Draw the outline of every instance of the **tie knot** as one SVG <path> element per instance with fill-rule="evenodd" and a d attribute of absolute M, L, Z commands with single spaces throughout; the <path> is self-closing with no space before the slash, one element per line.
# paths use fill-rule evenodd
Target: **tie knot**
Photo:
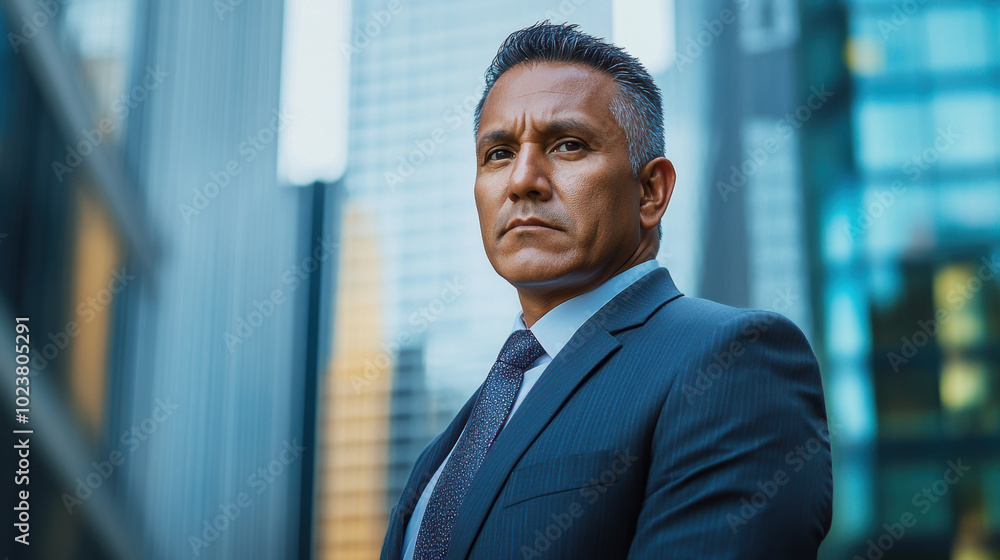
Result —
<path fill-rule="evenodd" d="M 533 362 L 546 352 L 529 329 L 521 329 L 512 333 L 507 340 L 498 356 L 497 361 L 503 362 L 518 368 L 525 371 Z"/>

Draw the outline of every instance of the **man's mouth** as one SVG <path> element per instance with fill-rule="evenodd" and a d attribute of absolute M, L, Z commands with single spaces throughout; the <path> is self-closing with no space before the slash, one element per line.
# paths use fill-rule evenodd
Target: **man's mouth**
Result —
<path fill-rule="evenodd" d="M 518 217 L 511 220 L 508 224 L 504 231 L 505 233 L 516 230 L 521 231 L 526 231 L 536 229 L 558 229 L 539 218 L 532 216 L 527 217 Z"/>

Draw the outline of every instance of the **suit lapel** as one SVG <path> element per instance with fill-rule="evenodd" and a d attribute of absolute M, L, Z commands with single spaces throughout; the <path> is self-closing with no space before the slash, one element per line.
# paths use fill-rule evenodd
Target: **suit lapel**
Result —
<path fill-rule="evenodd" d="M 461 506 L 449 549 L 448 560 L 457 560 L 466 558 L 488 514 L 513 467 L 580 384 L 608 357 L 622 345 L 613 334 L 645 322 L 656 309 L 680 296 L 665 268 L 659 268 L 643 277 L 621 292 L 584 323 L 565 346 L 550 363 L 508 424 L 503 429 L 490 449 Z"/>

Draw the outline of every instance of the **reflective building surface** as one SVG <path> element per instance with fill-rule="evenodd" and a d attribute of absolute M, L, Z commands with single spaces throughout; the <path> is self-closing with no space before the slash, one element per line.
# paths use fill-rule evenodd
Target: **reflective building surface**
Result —
<path fill-rule="evenodd" d="M 3 1 L 2 19 L 7 43 L 0 51 L 0 131 L 2 250 L 0 313 L 4 335 L 13 342 L 16 317 L 28 319 L 32 368 L 26 428 L 30 428 L 30 479 L 23 485 L 4 485 L 4 492 L 30 490 L 30 547 L 10 546 L 12 558 L 284 558 L 308 555 L 311 506 L 319 320 L 310 316 L 327 301 L 318 284 L 336 262 L 336 212 L 327 215 L 317 201 L 336 206 L 335 185 L 294 188 L 277 183 L 275 141 L 289 118 L 279 105 L 282 2 L 263 2 L 219 12 L 202 3 L 86 0 L 70 2 Z M 14 401 L 13 346 L 3 345 L 4 402 Z M 15 542 L 13 523 L 3 523 L 4 548 Z M 12 446 L 5 444 L 4 465 L 15 465 Z"/>
<path fill-rule="evenodd" d="M 816 123 L 804 156 L 811 169 L 809 196 L 815 199 L 816 252 L 812 258 L 821 292 L 829 410 L 838 430 L 834 438 L 839 456 L 834 530 L 829 544 L 842 556 L 901 558 L 996 558 L 1000 549 L 1000 273 L 1000 184 L 997 177 L 1000 99 L 995 85 L 1000 17 L 996 4 L 975 2 L 854 2 L 842 7 L 816 7 L 812 22 L 839 11 L 847 14 L 843 31 L 821 22 L 815 48 L 828 38 L 844 36 L 844 67 L 852 94 L 847 107 L 840 108 L 837 122 Z"/>

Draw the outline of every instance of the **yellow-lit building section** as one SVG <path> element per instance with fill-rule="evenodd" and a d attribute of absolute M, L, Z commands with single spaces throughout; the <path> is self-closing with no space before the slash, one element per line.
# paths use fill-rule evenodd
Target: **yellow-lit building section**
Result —
<path fill-rule="evenodd" d="M 845 44 L 844 54 L 847 67 L 855 74 L 869 76 L 882 74 L 885 70 L 885 47 L 883 43 L 871 37 L 861 36 L 850 37 Z"/>
<path fill-rule="evenodd" d="M 940 341 L 942 346 L 956 349 L 985 342 L 987 332 L 983 310 L 983 289 L 989 289 L 988 281 L 977 274 L 977 267 L 972 264 L 962 263 L 945 266 L 938 270 L 934 280 L 934 298 L 936 310 L 942 316 L 937 320 L 940 324 Z"/>
<path fill-rule="evenodd" d="M 940 393 L 941 403 L 946 413 L 974 410 L 988 403 L 990 391 L 989 367 L 984 361 L 967 357 L 966 350 L 982 344 L 986 341 L 987 333 L 982 291 L 990 286 L 977 273 L 976 267 L 969 264 L 953 264 L 941 268 L 936 274 L 934 284 L 934 296 L 939 344 L 944 355 L 940 380 Z"/>
<path fill-rule="evenodd" d="M 382 351 L 380 271 L 378 264 L 377 234 L 372 220 L 354 203 L 348 203 L 344 216 L 334 332 L 333 356 L 323 387 L 321 448 L 318 553 L 323 560 L 368 560 L 379 556 L 387 522 L 385 511 L 391 382 L 393 357 Z"/>
<path fill-rule="evenodd" d="M 104 207 L 94 199 L 89 189 L 77 189 L 77 219 L 75 239 L 75 255 L 72 305 L 66 327 L 57 337 L 65 335 L 70 353 L 69 387 L 70 397 L 88 435 L 96 438 L 103 421 L 104 401 L 106 381 L 108 339 L 111 323 L 111 309 L 117 296 L 128 284 L 128 274 L 119 267 L 121 252 L 116 231 Z"/>
<path fill-rule="evenodd" d="M 989 411 L 992 376 L 990 363 L 976 356 L 974 350 L 988 343 L 988 328 L 985 313 L 984 290 L 993 289 L 988 277 L 981 274 L 977 263 L 954 263 L 940 268 L 934 276 L 934 299 L 938 329 L 937 337 L 943 356 L 940 375 L 940 399 L 946 427 L 956 436 L 988 432 L 995 430 L 996 416 Z M 969 503 L 956 514 L 957 529 L 951 557 L 956 560 L 990 560 L 1000 557 L 989 549 L 990 527 L 997 523 L 990 518 L 985 495 L 982 500 Z M 989 480 L 989 469 L 985 467 L 980 475 Z"/>

